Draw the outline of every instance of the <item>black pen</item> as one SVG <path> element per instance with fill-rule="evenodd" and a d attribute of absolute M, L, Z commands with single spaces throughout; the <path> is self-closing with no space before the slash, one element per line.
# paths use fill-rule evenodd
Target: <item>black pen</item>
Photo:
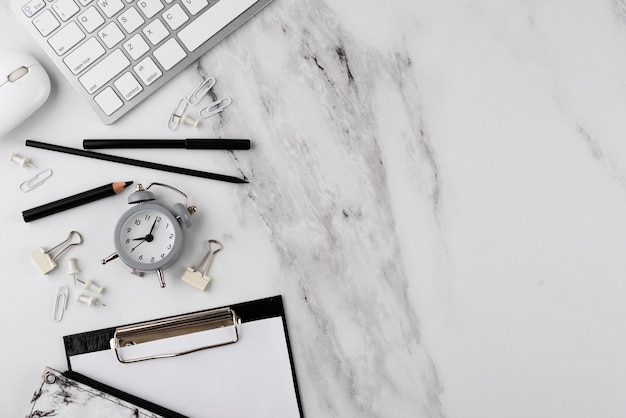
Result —
<path fill-rule="evenodd" d="M 83 149 L 105 149 L 109 148 L 126 149 L 136 148 L 141 149 L 153 148 L 167 149 L 178 148 L 187 149 L 220 150 L 250 150 L 250 139 L 229 139 L 189 138 L 186 139 L 87 139 L 83 140 Z"/>
<path fill-rule="evenodd" d="M 28 222 L 85 204 L 110 196 L 117 194 L 133 183 L 131 180 L 126 182 L 117 182 L 108 184 L 80 193 L 52 202 L 30 209 L 23 211 L 22 213 L 24 221 Z"/>

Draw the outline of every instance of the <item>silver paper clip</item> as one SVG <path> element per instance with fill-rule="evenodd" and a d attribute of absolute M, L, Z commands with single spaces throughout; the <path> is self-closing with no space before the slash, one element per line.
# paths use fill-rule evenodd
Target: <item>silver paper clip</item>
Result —
<path fill-rule="evenodd" d="M 185 112 L 188 106 L 188 102 L 186 98 L 181 98 L 173 108 L 170 114 L 166 123 L 166 128 L 169 130 L 176 130 L 180 124 L 186 124 L 194 127 L 198 126 L 199 122 L 191 117 Z"/>
<path fill-rule="evenodd" d="M 191 105 L 195 105 L 199 103 L 203 96 L 207 94 L 215 84 L 216 82 L 215 78 L 210 77 L 200 83 L 187 97 L 187 102 Z"/>
<path fill-rule="evenodd" d="M 33 177 L 21 183 L 19 187 L 22 192 L 28 192 L 41 185 L 48 179 L 52 176 L 53 173 L 51 169 L 45 169 L 37 174 Z"/>
<path fill-rule="evenodd" d="M 203 119 L 205 119 L 215 115 L 221 112 L 232 103 L 232 99 L 229 97 L 226 97 L 219 99 L 202 108 L 198 112 L 198 116 Z"/>
<path fill-rule="evenodd" d="M 67 251 L 72 246 L 81 244 L 83 241 L 81 234 L 75 231 L 70 231 L 67 239 L 49 250 L 45 250 L 43 247 L 39 247 L 38 249 L 31 253 L 31 257 L 35 263 L 44 275 L 48 273 L 58 266 L 54 260 Z M 51 257 L 51 253 L 56 250 L 64 244 L 68 244 L 55 255 Z M 73 243 L 71 241 L 74 235 L 78 236 L 78 241 Z"/>
<path fill-rule="evenodd" d="M 62 286 L 57 289 L 55 297 L 55 301 L 53 311 L 53 318 L 56 322 L 60 322 L 63 318 L 64 312 L 67 308 L 69 295 L 69 290 L 66 286 Z"/>

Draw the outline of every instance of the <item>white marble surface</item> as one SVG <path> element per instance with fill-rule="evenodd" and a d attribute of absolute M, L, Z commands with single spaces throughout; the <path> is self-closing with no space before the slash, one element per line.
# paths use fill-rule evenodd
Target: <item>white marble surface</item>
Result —
<path fill-rule="evenodd" d="M 49 68 L 54 90 L 46 106 L 27 123 L 0 140 L 3 203 L 1 207 L 3 284 L 0 308 L 3 376 L 0 416 L 24 415 L 43 366 L 65 368 L 62 335 L 278 294 L 283 294 L 304 411 L 307 417 L 617 417 L 626 414 L 626 277 L 626 140 L 626 4 L 623 0 L 525 1 L 480 0 L 437 2 L 423 0 L 290 2 L 278 0 L 129 115 L 111 127 L 101 124 L 13 18 L 5 0 L 0 7 L 0 48 L 14 47 L 32 52 Z M 112 252 L 111 231 L 117 215 L 126 209 L 123 196 L 24 225 L 21 210 L 97 185 L 122 180 L 167 182 L 180 187 L 200 207 L 188 251 L 170 271 L 170 285 L 162 291 L 153 277 L 133 278 L 119 261 L 102 267 L 98 260 Z M 68 156 L 23 147 L 27 137 L 77 147 L 85 137 L 178 137 L 193 136 L 251 137 L 255 148 L 246 152 L 128 151 L 120 154 L 248 177 L 249 185 L 234 185 Z M 61 241 L 70 229 L 82 231 L 86 244 L 71 251 L 85 274 L 107 285 L 106 308 L 94 309 L 72 304 L 60 324 L 50 318 L 55 287 L 70 284 L 63 267 L 43 278 L 27 258 L 32 249 Z M 174 101 L 208 74 L 217 78 L 216 94 L 232 96 L 234 105 L 197 131 L 166 132 L 161 123 Z M 219 238 L 225 246 L 212 267 L 211 290 L 201 294 L 171 278 L 199 257 L 202 239 Z M 55 171 L 50 183 L 25 195 L 17 187 L 29 173 L 8 161 L 9 152 L 18 152 Z"/>

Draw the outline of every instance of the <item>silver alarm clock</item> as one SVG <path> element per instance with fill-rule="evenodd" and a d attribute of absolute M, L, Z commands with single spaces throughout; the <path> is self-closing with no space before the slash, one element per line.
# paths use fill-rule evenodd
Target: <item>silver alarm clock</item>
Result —
<path fill-rule="evenodd" d="M 129 196 L 128 203 L 134 206 L 122 214 L 116 224 L 114 232 L 114 245 L 117 252 L 102 260 L 103 265 L 114 259 L 119 258 L 132 269 L 131 273 L 142 276 L 146 272 L 156 271 L 161 287 L 166 286 L 163 270 L 173 263 L 179 256 L 183 247 L 183 229 L 191 226 L 191 216 L 196 210 L 196 206 L 187 206 L 187 196 L 179 190 L 166 184 L 153 182 L 145 189 L 140 183 L 136 187 L 136 191 Z M 153 186 L 161 186 L 172 190 L 185 197 L 185 204 L 179 203 L 173 204 L 173 212 L 162 204 L 155 202 L 156 198 L 152 192 L 148 191 Z"/>

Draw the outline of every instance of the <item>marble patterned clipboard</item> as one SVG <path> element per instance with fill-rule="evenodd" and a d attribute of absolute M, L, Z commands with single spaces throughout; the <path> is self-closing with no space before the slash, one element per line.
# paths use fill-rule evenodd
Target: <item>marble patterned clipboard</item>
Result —
<path fill-rule="evenodd" d="M 126 394 L 123 399 L 113 394 L 116 390 L 112 388 L 106 392 L 86 383 L 90 379 L 79 379 L 81 375 L 73 375 L 69 373 L 62 373 L 48 367 L 43 371 L 41 384 L 33 395 L 27 417 L 32 418 L 54 417 L 63 418 L 81 418 L 88 417 L 92 418 L 129 417 L 146 418 L 179 417 L 180 415 L 155 405 L 150 404 Z M 151 411 L 142 406 L 138 406 L 137 403 L 150 406 Z M 137 400 L 134 404 L 130 399 Z"/>

